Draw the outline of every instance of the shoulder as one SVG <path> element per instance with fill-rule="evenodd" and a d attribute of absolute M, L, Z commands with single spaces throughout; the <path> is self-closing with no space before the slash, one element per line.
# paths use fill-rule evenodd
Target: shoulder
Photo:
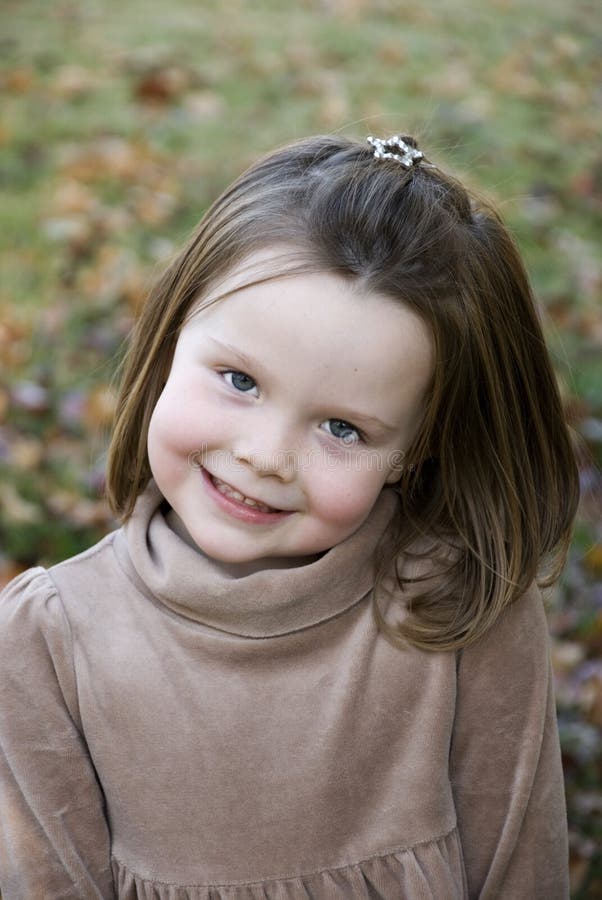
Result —
<path fill-rule="evenodd" d="M 71 631 L 56 587 L 44 568 L 38 567 L 26 571 L 9 583 L 0 594 L 0 683 L 2 687 L 2 700 L 0 704 L 0 732 L 6 716 L 16 711 L 39 706 L 41 693 L 55 690 L 53 686 L 59 685 L 64 702 L 68 702 L 73 719 L 77 720 L 77 694 L 73 672 Z"/>
<path fill-rule="evenodd" d="M 550 640 L 546 616 L 540 589 L 534 582 L 525 593 L 508 606 L 500 615 L 495 623 L 483 637 L 458 651 L 457 660 L 459 685 L 462 692 L 471 694 L 480 691 L 493 697 L 518 698 L 523 694 L 546 693 L 550 682 Z"/>
<path fill-rule="evenodd" d="M 56 583 L 71 579 L 83 578 L 95 579 L 98 574 L 115 565 L 115 556 L 113 550 L 114 540 L 120 531 L 112 531 L 95 544 L 82 552 L 50 567 L 48 571 L 52 581 Z"/>
<path fill-rule="evenodd" d="M 492 654 L 533 657 L 535 651 L 546 653 L 549 647 L 549 635 L 547 621 L 541 592 L 535 581 L 531 583 L 527 591 L 507 606 L 500 614 L 494 625 L 478 640 L 459 651 L 460 656 L 475 657 Z"/>
<path fill-rule="evenodd" d="M 112 550 L 112 532 L 92 547 L 78 555 L 47 569 L 39 566 L 28 569 L 9 582 L 0 593 L 0 653 L 5 652 L 15 642 L 23 647 L 38 633 L 49 635 L 69 629 L 64 603 L 63 592 L 69 594 L 69 587 L 80 589 L 85 585 L 91 586 L 98 582 L 99 575 L 105 566 L 115 565 Z"/>
<path fill-rule="evenodd" d="M 4 644 L 9 636 L 16 632 L 33 627 L 36 622 L 51 618 L 59 602 L 56 588 L 53 583 L 47 570 L 41 567 L 34 567 L 24 572 L 8 583 L 0 593 L 0 638 Z"/>
<path fill-rule="evenodd" d="M 114 557 L 109 535 L 87 551 L 48 569 L 41 567 L 31 568 L 15 578 L 0 593 L 0 683 L 2 687 L 2 701 L 0 705 L 0 723 L 10 710 L 20 709 L 32 703 L 39 705 L 41 696 L 51 695 L 67 706 L 74 722 L 80 727 L 74 648 L 78 623 L 74 613 L 78 607 L 83 611 L 98 592 L 103 580 L 99 577 L 98 560 L 108 566 L 107 557 Z M 93 608 L 87 612 L 91 620 L 98 618 Z"/>

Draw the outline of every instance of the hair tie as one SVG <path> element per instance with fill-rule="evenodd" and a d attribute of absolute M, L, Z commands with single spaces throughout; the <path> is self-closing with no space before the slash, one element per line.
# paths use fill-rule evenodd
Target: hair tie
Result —
<path fill-rule="evenodd" d="M 379 159 L 393 159 L 408 169 L 419 162 L 424 159 L 424 155 L 421 151 L 405 142 L 398 134 L 384 140 L 368 135 L 367 140 L 374 148 L 374 158 Z"/>

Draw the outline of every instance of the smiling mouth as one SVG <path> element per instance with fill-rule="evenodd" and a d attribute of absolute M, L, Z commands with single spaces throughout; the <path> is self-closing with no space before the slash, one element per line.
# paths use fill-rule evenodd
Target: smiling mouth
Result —
<path fill-rule="evenodd" d="M 275 513 L 282 512 L 282 510 L 272 507 L 244 495 L 230 485 L 222 481 L 215 476 L 208 473 L 214 486 L 221 494 L 260 511 L 268 513 Z"/>

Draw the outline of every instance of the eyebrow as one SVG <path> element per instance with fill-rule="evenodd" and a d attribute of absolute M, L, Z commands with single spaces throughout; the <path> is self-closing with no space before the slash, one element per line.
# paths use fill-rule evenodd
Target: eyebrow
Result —
<path fill-rule="evenodd" d="M 223 350 L 229 351 L 234 356 L 244 365 L 258 372 L 265 372 L 264 368 L 258 361 L 253 359 L 242 351 L 227 342 L 218 340 L 208 335 L 207 338 L 214 344 Z M 384 422 L 377 417 L 355 411 L 351 411 L 348 413 L 342 408 L 340 419 L 347 421 L 346 416 L 348 415 L 350 421 L 356 421 L 368 425 L 376 426 L 387 432 L 395 433 L 399 428 Z"/>
<path fill-rule="evenodd" d="M 243 352 L 227 342 L 221 341 L 207 335 L 208 339 L 214 344 L 220 348 L 229 352 L 238 358 L 242 363 L 250 368 L 253 368 L 257 371 L 265 371 L 258 361 L 252 359 Z"/>

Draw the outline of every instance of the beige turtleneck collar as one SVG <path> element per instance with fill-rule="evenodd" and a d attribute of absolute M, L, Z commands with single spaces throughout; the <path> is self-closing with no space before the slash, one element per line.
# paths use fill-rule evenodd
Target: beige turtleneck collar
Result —
<path fill-rule="evenodd" d="M 123 562 L 127 556 L 140 582 L 138 586 L 177 614 L 232 634 L 256 638 L 274 637 L 309 627 L 343 613 L 364 598 L 372 588 L 374 580 L 374 552 L 392 517 L 396 503 L 394 491 L 385 488 L 365 521 L 355 533 L 314 561 L 300 567 L 263 570 L 241 577 L 228 575 L 218 563 L 191 546 L 169 526 L 169 507 L 152 479 L 137 501 L 133 515 L 122 530 L 123 540 L 115 546 Z"/>

